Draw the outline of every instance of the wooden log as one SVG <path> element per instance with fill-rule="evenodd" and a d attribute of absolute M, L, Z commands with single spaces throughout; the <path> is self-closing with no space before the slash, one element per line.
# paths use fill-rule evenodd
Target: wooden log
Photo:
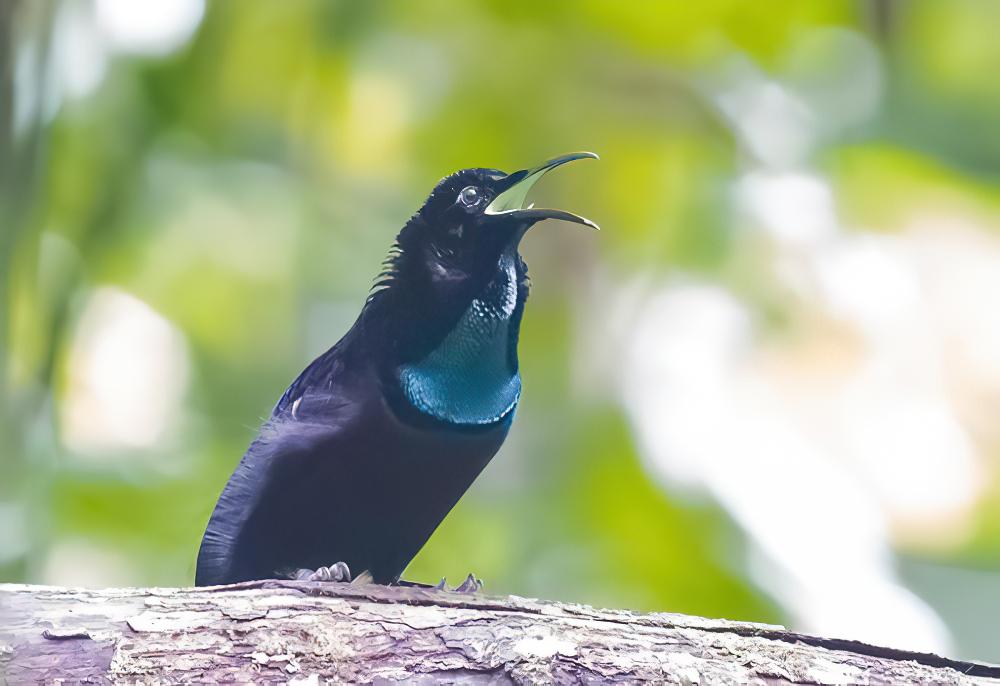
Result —
<path fill-rule="evenodd" d="M 87 589 L 0 584 L 0 674 L 7 683 L 200 683 L 205 682 L 542 684 L 547 683 L 804 684 L 1000 684 L 1000 667 L 794 633 L 781 627 L 662 613 L 645 614 L 515 597 L 493 597 L 424 589 L 308 582 L 268 581 L 209 588 Z"/>

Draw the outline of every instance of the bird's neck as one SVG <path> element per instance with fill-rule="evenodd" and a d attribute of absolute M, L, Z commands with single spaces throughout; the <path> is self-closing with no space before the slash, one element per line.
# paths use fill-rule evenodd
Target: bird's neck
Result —
<path fill-rule="evenodd" d="M 441 342 L 419 361 L 402 365 L 399 369 L 398 378 L 404 399 L 421 413 L 447 423 L 459 425 L 489 425 L 501 420 L 514 410 L 520 397 L 521 383 L 517 368 L 516 349 L 522 294 L 519 284 L 516 254 L 504 254 L 500 259 L 496 275 L 470 304 Z"/>

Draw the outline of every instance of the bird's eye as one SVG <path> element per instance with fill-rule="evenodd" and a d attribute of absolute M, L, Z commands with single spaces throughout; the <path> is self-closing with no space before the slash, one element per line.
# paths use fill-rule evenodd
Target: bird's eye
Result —
<path fill-rule="evenodd" d="M 467 207 L 474 207 L 479 203 L 481 196 L 480 192 L 475 186 L 470 186 L 463 189 L 459 194 L 459 201 Z"/>

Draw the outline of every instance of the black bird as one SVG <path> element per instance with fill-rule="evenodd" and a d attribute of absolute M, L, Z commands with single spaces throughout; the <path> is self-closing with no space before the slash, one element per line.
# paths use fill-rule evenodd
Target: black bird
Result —
<path fill-rule="evenodd" d="M 206 530 L 198 556 L 196 585 L 213 585 L 289 575 L 296 578 L 350 580 L 350 571 L 384 584 L 396 583 L 406 566 L 501 446 L 510 428 L 521 393 L 517 353 L 519 327 L 529 288 L 526 266 L 518 252 L 519 241 L 530 227 L 542 219 L 560 219 L 598 228 L 591 221 L 566 211 L 523 207 L 528 190 L 547 171 L 573 160 L 598 157 L 591 153 L 573 153 L 509 175 L 494 169 L 465 169 L 443 179 L 399 233 L 385 267 L 354 325 L 338 343 L 311 363 L 284 393 L 222 492 Z"/>

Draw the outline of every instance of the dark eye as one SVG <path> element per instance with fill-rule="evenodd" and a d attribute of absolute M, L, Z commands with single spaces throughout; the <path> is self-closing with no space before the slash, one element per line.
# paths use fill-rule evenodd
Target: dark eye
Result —
<path fill-rule="evenodd" d="M 481 196 L 479 189 L 473 186 L 470 186 L 465 188 L 460 192 L 458 197 L 460 202 L 467 207 L 474 207 L 479 203 Z"/>

